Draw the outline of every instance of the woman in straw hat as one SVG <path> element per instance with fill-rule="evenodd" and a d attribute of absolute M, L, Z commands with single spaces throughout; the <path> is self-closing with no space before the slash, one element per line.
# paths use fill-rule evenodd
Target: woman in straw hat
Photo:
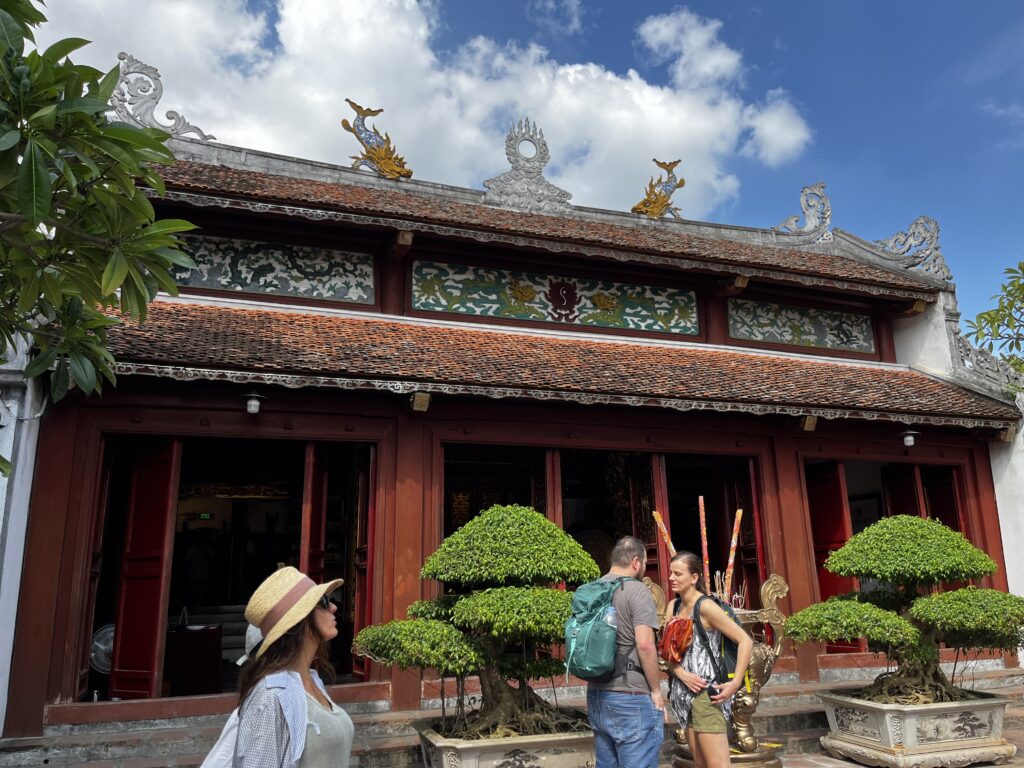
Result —
<path fill-rule="evenodd" d="M 234 751 L 234 765 L 238 768 L 348 768 L 353 736 L 353 724 L 346 712 L 331 701 L 316 669 L 334 676 L 328 660 L 327 643 L 338 634 L 335 617 L 336 607 L 327 596 L 343 583 L 340 578 L 318 586 L 309 577 L 292 567 L 285 567 L 275 572 L 257 588 L 246 607 L 245 618 L 262 633 L 263 639 L 254 656 L 243 668 L 240 676 L 238 733 Z"/>

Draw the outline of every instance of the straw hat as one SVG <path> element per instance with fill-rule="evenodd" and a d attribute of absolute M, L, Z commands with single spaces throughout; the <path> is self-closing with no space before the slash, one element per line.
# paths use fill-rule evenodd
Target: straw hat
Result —
<path fill-rule="evenodd" d="M 294 567 L 289 566 L 276 571 L 263 581 L 253 594 L 245 610 L 245 620 L 259 629 L 263 637 L 263 641 L 256 654 L 257 660 L 278 639 L 312 612 L 321 597 L 333 591 L 343 584 L 342 578 L 318 585 Z"/>

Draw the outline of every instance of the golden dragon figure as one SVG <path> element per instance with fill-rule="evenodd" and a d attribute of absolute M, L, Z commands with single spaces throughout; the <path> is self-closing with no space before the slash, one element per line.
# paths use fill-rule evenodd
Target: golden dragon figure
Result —
<path fill-rule="evenodd" d="M 371 128 L 366 127 L 365 118 L 381 114 L 384 109 L 367 109 L 346 98 L 346 101 L 357 115 L 353 125 L 346 118 L 341 121 L 343 129 L 353 134 L 363 147 L 363 154 L 350 156 L 353 160 L 352 168 L 363 166 L 385 178 L 394 179 L 411 177 L 413 172 L 406 166 L 405 159 L 397 153 L 388 134 L 381 135 L 375 127 Z"/>
<path fill-rule="evenodd" d="M 667 174 L 666 179 L 659 176 L 657 180 L 652 177 L 648 184 L 645 198 L 632 207 L 631 212 L 657 219 L 662 217 L 667 213 L 671 213 L 673 217 L 679 219 L 679 208 L 672 205 L 672 196 L 675 191 L 685 185 L 685 179 L 677 179 L 673 171 L 682 160 L 663 162 L 653 158 L 653 162 Z"/>

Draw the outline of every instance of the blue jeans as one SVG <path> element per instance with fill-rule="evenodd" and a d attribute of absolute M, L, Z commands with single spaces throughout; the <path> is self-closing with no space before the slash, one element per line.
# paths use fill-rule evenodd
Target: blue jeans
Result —
<path fill-rule="evenodd" d="M 590 689 L 587 696 L 589 722 L 594 732 L 596 757 L 596 768 L 657 768 L 660 747 L 664 737 L 664 724 L 663 713 L 655 708 L 650 696 Z"/>

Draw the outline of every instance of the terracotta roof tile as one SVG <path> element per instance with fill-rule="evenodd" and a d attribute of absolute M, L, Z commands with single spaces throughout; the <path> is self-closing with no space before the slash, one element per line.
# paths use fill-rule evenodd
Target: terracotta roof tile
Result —
<path fill-rule="evenodd" d="M 757 404 L 850 410 L 892 415 L 911 414 L 967 419 L 1015 421 L 1020 415 L 1012 406 L 910 370 L 686 346 L 671 346 L 533 335 L 382 319 L 155 301 L 145 325 L 126 324 L 110 330 L 111 347 L 119 362 L 141 364 L 343 378 L 357 378 L 528 390 L 533 393 L 592 394 L 721 403 Z"/>
<path fill-rule="evenodd" d="M 388 189 L 310 180 L 180 160 L 161 172 L 169 189 L 207 193 L 389 217 L 529 237 L 716 263 L 737 265 L 927 293 L 936 292 L 935 287 L 910 272 L 894 272 L 838 256 L 772 246 L 701 237 L 660 226 L 628 226 L 583 218 L 533 214 Z"/>

